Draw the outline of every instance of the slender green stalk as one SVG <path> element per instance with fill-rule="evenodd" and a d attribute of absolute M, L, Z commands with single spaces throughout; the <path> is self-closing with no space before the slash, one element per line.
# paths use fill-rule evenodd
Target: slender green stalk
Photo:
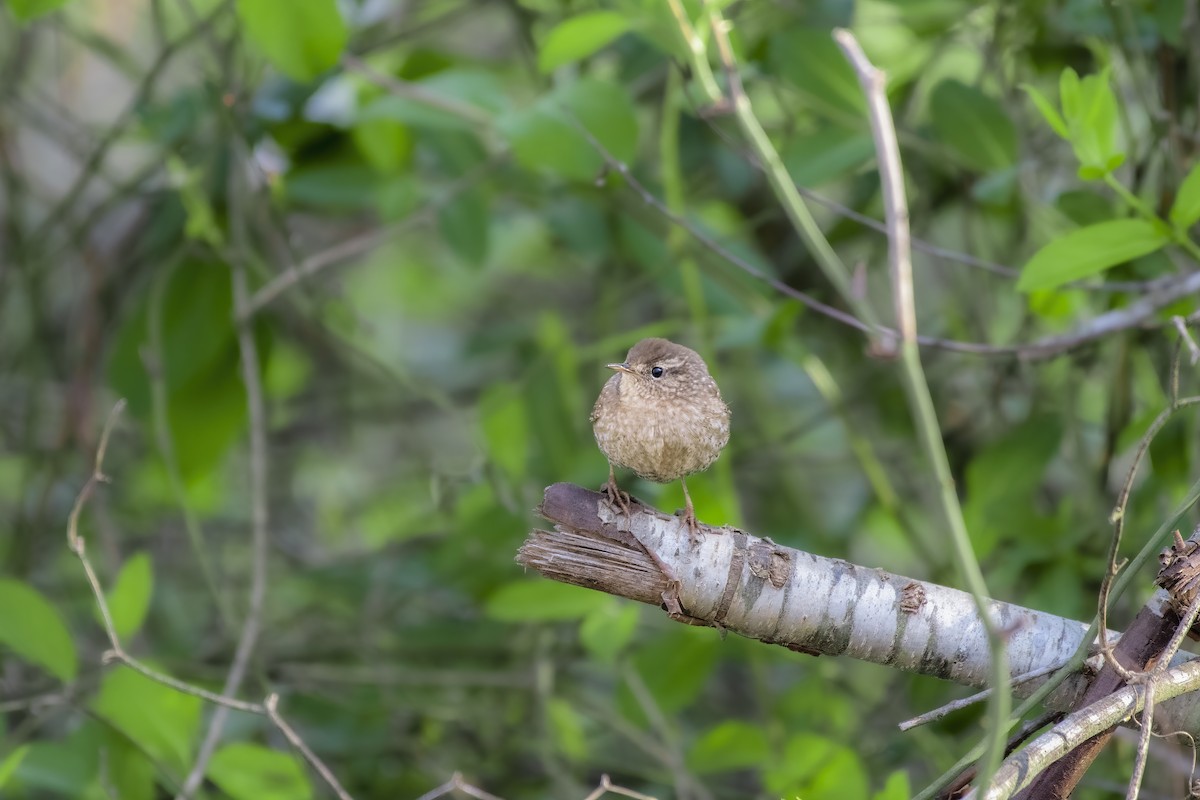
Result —
<path fill-rule="evenodd" d="M 769 183 L 779 199 L 790 221 L 823 272 L 847 305 L 860 320 L 873 328 L 878 328 L 878 320 L 869 303 L 854 292 L 850 284 L 850 272 L 824 236 L 787 171 L 779 155 L 756 116 L 735 72 L 731 71 L 728 78 L 738 86 L 732 93 L 733 110 L 740 126 L 762 166 Z M 690 54 L 691 66 L 710 102 L 720 107 L 727 104 L 728 100 L 718 85 L 708 60 L 707 48 L 703 37 L 690 20 L 680 0 L 668 0 Z M 717 12 L 712 11 L 713 25 L 726 24 Z"/>
<path fill-rule="evenodd" d="M 1186 495 L 1117 578 L 1110 597 L 1118 598 L 1127 588 L 1145 562 L 1157 554 L 1170 537 L 1178 522 L 1200 499 L 1200 479 L 1189 488 Z M 1006 731 L 1012 728 L 1018 720 L 1037 706 L 1068 677 L 1078 671 L 1088 656 L 1099 629 L 1098 616 L 1092 622 L 1082 639 L 1079 647 L 1071 659 L 1016 708 L 1006 727 Z M 983 753 L 983 744 L 973 748 L 948 770 L 916 796 L 912 800 L 931 800 L 968 765 Z"/>
<path fill-rule="evenodd" d="M 1200 247 L 1188 235 L 1186 230 L 1181 230 L 1176 226 L 1170 225 L 1156 214 L 1152 208 L 1139 198 L 1110 173 L 1103 177 L 1106 184 L 1131 208 L 1141 217 L 1150 222 L 1166 226 L 1170 232 L 1172 241 L 1188 253 L 1191 258 L 1200 261 Z"/>
<path fill-rule="evenodd" d="M 835 30 L 833 37 L 854 69 L 866 97 L 873 139 L 877 156 L 888 233 L 890 273 L 900 340 L 900 357 L 905 389 L 921 446 L 933 468 L 938 485 L 941 511 L 949 532 L 956 563 L 975 604 L 988 639 L 991 693 L 988 699 L 988 721 L 983 754 L 978 763 L 977 787 L 984 794 L 1003 757 L 1011 707 L 1011 681 L 1004 633 L 990 615 L 990 602 L 986 585 L 971 544 L 919 352 L 913 284 L 908 206 L 895 127 L 886 95 L 884 74 L 871 64 L 850 31 Z"/>
<path fill-rule="evenodd" d="M 683 100 L 681 80 L 677 71 L 672 70 L 668 74 L 661 115 L 659 142 L 659 156 L 665 204 L 672 214 L 682 218 L 686 215 L 686 196 L 679 151 L 679 126 Z M 680 226 L 672 225 L 667 228 L 667 244 L 671 258 L 677 262 L 689 311 L 700 338 L 700 349 L 706 360 L 716 372 L 711 339 L 708 310 L 704 295 L 701 273 L 695 258 L 689 254 L 687 247 L 687 232 Z M 735 485 L 731 459 L 720 459 L 713 465 L 712 473 L 720 488 L 720 495 L 727 505 L 728 524 L 739 525 L 743 523 Z"/>

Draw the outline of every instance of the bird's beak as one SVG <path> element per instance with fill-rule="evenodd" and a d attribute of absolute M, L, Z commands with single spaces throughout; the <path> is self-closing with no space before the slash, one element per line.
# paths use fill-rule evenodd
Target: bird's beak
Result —
<path fill-rule="evenodd" d="M 619 363 L 611 363 L 606 365 L 606 367 L 614 371 L 632 374 L 632 370 L 627 362 L 623 362 Z"/>

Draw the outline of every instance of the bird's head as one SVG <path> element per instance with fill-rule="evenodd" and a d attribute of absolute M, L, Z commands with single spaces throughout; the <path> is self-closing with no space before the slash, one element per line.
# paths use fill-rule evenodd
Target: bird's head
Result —
<path fill-rule="evenodd" d="M 708 369 L 702 358 L 692 349 L 661 338 L 646 338 L 631 347 L 624 362 L 607 364 L 607 367 L 621 374 L 630 376 L 637 387 L 636 392 L 670 395 L 686 392 L 692 386 L 708 378 Z"/>

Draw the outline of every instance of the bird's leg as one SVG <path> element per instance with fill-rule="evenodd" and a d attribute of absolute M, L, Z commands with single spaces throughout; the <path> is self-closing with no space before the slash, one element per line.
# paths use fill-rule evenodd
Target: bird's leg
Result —
<path fill-rule="evenodd" d="M 698 522 L 695 515 L 694 506 L 687 489 L 685 477 L 681 477 L 681 483 L 685 499 L 684 522 L 688 529 L 694 543 L 698 540 L 700 535 Z"/>
<path fill-rule="evenodd" d="M 607 495 L 611 505 L 623 512 L 628 517 L 631 513 L 631 498 L 629 494 L 621 490 L 616 483 L 614 467 L 610 461 L 610 467 L 608 481 L 602 487 L 601 491 Z"/>

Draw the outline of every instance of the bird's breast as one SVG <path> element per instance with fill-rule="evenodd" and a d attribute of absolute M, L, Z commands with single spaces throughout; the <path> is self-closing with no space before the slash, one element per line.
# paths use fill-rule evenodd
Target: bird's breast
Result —
<path fill-rule="evenodd" d="M 729 438 L 729 411 L 719 396 L 682 399 L 645 396 L 630 392 L 606 392 L 594 413 L 594 432 L 599 447 L 614 464 L 634 470 L 642 477 L 659 482 L 667 482 L 688 474 L 706 469 L 717 457 Z"/>

